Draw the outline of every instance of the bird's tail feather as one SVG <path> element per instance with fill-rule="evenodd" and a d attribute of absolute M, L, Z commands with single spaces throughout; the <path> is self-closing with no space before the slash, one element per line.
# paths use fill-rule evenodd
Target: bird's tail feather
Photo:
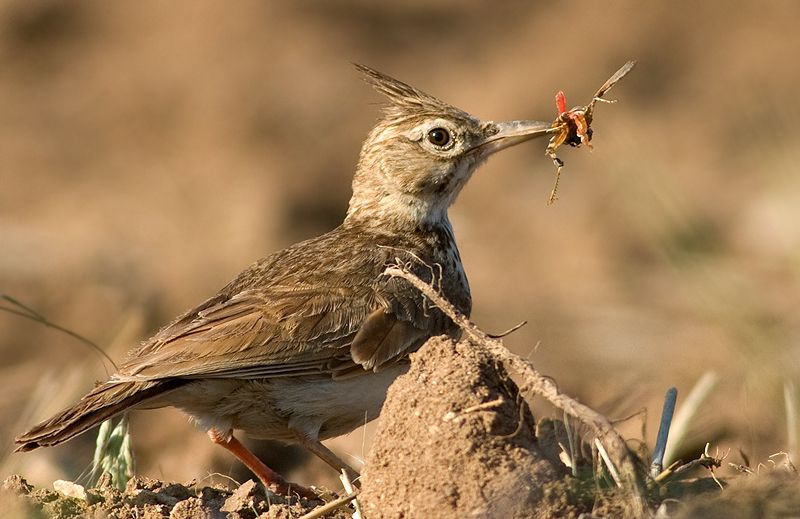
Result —
<path fill-rule="evenodd" d="M 20 435 L 14 440 L 17 445 L 16 451 L 29 451 L 37 448 L 58 445 L 141 402 L 183 385 L 184 381 L 177 379 L 134 382 L 107 382 L 99 385 L 73 406 L 40 423 L 27 432 Z"/>

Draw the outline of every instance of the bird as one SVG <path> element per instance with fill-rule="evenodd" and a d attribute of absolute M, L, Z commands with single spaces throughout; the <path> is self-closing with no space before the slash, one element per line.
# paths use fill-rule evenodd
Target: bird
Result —
<path fill-rule="evenodd" d="M 409 356 L 430 338 L 439 335 L 460 336 L 458 327 L 405 280 L 384 274 L 389 267 L 401 265 L 439 290 L 461 313 L 469 317 L 473 300 L 447 211 L 477 168 L 497 151 L 554 132 L 550 123 L 530 120 L 499 122 L 481 120 L 414 87 L 364 65 L 355 65 L 365 80 L 386 98 L 381 115 L 363 144 L 352 182 L 352 195 L 343 223 L 325 234 L 303 241 L 254 262 L 209 299 L 188 310 L 130 351 L 115 373 L 92 389 L 80 401 L 15 438 L 18 452 L 60 444 L 108 419 L 134 409 L 173 407 L 183 410 L 212 441 L 230 451 L 268 487 L 277 492 L 314 496 L 312 490 L 289 482 L 258 459 L 233 433 L 240 430 L 249 437 L 300 444 L 338 471 L 356 472 L 321 442 L 346 433 L 379 416 L 389 385 L 409 368 Z"/>

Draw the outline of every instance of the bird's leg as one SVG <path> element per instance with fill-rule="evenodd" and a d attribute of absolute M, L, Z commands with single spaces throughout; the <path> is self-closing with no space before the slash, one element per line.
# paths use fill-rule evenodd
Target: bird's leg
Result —
<path fill-rule="evenodd" d="M 318 498 L 317 494 L 310 489 L 293 483 L 288 482 L 279 474 L 268 467 L 254 454 L 231 434 L 227 435 L 220 434 L 216 429 L 212 428 L 208 430 L 208 435 L 212 442 L 221 446 L 229 451 L 244 464 L 254 474 L 259 478 L 266 488 L 275 488 L 277 492 L 283 495 L 291 495 L 291 493 L 295 493 L 303 497 L 314 499 Z"/>
<path fill-rule="evenodd" d="M 345 462 L 318 440 L 300 432 L 296 431 L 297 438 L 300 444 L 308 450 L 313 453 L 339 473 L 343 470 L 347 472 L 351 481 L 356 487 L 360 487 L 359 479 L 360 475 L 358 472 Z"/>

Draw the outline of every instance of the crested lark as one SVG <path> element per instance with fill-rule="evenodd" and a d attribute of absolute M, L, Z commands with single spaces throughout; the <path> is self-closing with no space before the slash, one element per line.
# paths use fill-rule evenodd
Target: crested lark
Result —
<path fill-rule="evenodd" d="M 389 99 L 383 115 L 363 145 L 352 186 L 353 193 L 344 223 L 327 234 L 294 245 L 257 261 L 209 299 L 177 318 L 132 352 L 111 379 L 100 384 L 74 405 L 16 438 L 19 452 L 59 444 L 128 409 L 174 406 L 188 413 L 213 441 L 230 450 L 266 484 L 286 493 L 289 484 L 255 457 L 232 434 L 236 428 L 255 438 L 299 442 L 337 470 L 350 468 L 320 442 L 348 432 L 379 415 L 389 384 L 407 368 L 407 357 L 433 335 L 459 333 L 453 323 L 403 280 L 382 275 L 387 266 L 402 264 L 437 287 L 465 316 L 470 314 L 471 297 L 447 211 L 478 166 L 493 152 L 552 132 L 550 123 L 533 121 L 484 122 L 417 89 L 364 66 L 357 66 L 368 82 Z"/>

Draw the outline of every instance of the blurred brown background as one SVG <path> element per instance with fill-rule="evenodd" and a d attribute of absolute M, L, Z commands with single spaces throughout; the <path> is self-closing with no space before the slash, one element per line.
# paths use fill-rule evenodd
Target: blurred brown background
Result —
<path fill-rule="evenodd" d="M 559 203 L 545 207 L 554 172 L 541 141 L 503 152 L 479 172 L 450 212 L 475 297 L 474 320 L 486 330 L 499 332 L 526 318 L 529 324 L 506 340 L 570 393 L 617 418 L 648 407 L 647 441 L 652 445 L 663 392 L 675 384 L 683 397 L 704 372 L 714 370 L 721 380 L 693 424 L 689 447 L 705 443 L 746 452 L 755 462 L 788 447 L 782 385 L 800 374 L 800 199 L 798 101 L 799 4 L 718 2 L 371 2 L 74 2 L 7 0 L 0 4 L 0 290 L 29 304 L 54 321 L 98 341 L 116 358 L 183 310 L 203 300 L 256 258 L 335 227 L 344 215 L 360 143 L 378 115 L 379 98 L 360 79 L 349 63 L 363 61 L 485 119 L 553 118 L 555 91 L 565 89 L 570 106 L 587 101 L 595 89 L 627 59 L 639 59 L 638 67 L 610 95 L 622 102 L 598 107 L 593 151 L 567 149 Z M 92 433 L 54 449 L 11 455 L 13 435 L 74 400 L 105 374 L 98 356 L 68 336 L 0 312 L 0 476 L 19 471 L 40 485 L 85 471 L 94 445 Z M 133 415 L 133 437 L 140 473 L 173 480 L 200 479 L 215 471 L 248 478 L 177 411 L 164 410 Z M 346 457 L 361 457 L 368 450 L 371 427 L 329 443 Z M 303 482 L 333 482 L 334 475 L 312 460 L 292 473 Z M 640 435 L 641 417 L 627 421 L 627 434 Z"/>

